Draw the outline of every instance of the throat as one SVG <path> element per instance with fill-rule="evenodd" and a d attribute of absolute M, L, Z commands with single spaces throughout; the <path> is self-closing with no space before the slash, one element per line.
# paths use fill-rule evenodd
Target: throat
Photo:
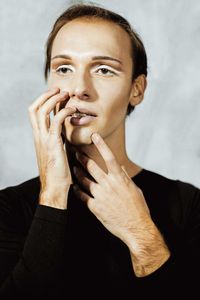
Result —
<path fill-rule="evenodd" d="M 141 166 L 140 168 L 140 166 L 136 164 L 131 161 L 129 161 L 125 164 L 124 165 L 127 173 L 130 178 L 134 178 L 137 175 L 143 170 Z"/>

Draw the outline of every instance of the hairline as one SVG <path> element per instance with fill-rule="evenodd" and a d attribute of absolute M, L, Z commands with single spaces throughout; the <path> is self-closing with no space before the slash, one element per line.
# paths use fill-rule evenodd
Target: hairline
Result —
<path fill-rule="evenodd" d="M 130 50 L 130 55 L 132 63 L 132 71 L 134 75 L 134 67 L 133 50 L 131 37 L 129 32 L 121 25 L 117 23 L 112 20 L 103 18 L 104 17 L 98 16 L 89 16 L 85 15 L 87 16 L 78 16 L 74 18 L 71 20 L 62 20 L 66 22 L 58 29 L 58 30 L 52 42 L 51 46 L 51 50 L 49 60 L 51 61 L 52 54 L 52 50 L 54 42 L 58 34 L 63 27 L 68 24 L 75 21 L 80 20 L 94 22 L 99 22 L 110 23 L 117 26 L 121 31 L 122 29 L 124 33 L 125 31 L 127 36 L 128 37 Z M 50 65 L 49 66 L 50 68 Z M 48 76 L 47 77 L 48 79 Z"/>

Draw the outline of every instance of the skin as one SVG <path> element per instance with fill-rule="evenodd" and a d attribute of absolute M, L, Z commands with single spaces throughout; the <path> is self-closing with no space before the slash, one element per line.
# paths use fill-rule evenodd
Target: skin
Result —
<path fill-rule="evenodd" d="M 110 232 L 122 240 L 129 248 L 134 271 L 137 277 L 146 276 L 159 268 L 170 256 L 169 251 L 159 230 L 153 222 L 142 191 L 136 186 L 132 179 L 142 169 L 128 158 L 125 145 L 125 124 L 126 112 L 128 104 L 137 105 L 143 100 L 146 84 L 146 78 L 142 74 L 132 83 L 132 64 L 130 40 L 128 34 L 115 24 L 106 21 L 78 19 L 68 23 L 61 28 L 53 43 L 50 75 L 48 83 L 50 90 L 36 99 L 29 109 L 30 118 L 33 129 L 35 145 L 41 182 L 40 204 L 62 209 L 67 209 L 67 197 L 72 180 L 66 148 L 70 147 L 76 154 L 77 159 L 84 168 L 74 168 L 73 172 L 85 189 L 85 193 L 78 185 L 74 186 L 74 191 L 79 199 L 84 201 L 90 210 Z M 95 112 L 97 116 L 94 121 L 84 126 L 75 126 L 70 123 L 68 116 L 74 112 L 77 106 L 86 108 Z M 97 56 L 107 56 L 117 59 L 121 63 L 105 59 L 93 59 Z M 66 147 L 64 148 L 61 132 L 66 137 Z M 50 114 L 54 110 L 55 117 L 50 121 Z M 70 56 L 61 59 L 60 55 Z M 91 179 L 86 175 L 90 173 Z M 88 33 L 83 35 L 83 31 Z"/>
<path fill-rule="evenodd" d="M 132 74 L 132 69 L 131 46 L 129 36 L 119 27 L 114 24 L 101 21 L 93 22 L 93 25 L 84 20 L 75 20 L 62 27 L 54 40 L 52 52 L 52 58 L 61 54 L 69 55 L 73 60 L 69 60 L 58 58 L 52 60 L 49 81 L 49 87 L 59 87 L 61 90 L 68 91 L 70 98 L 66 107 L 81 105 L 95 112 L 98 116 L 95 121 L 88 126 L 74 127 L 66 120 L 65 124 L 67 140 L 73 144 L 78 146 L 79 150 L 85 152 L 96 160 L 101 167 L 105 170 L 104 162 L 97 152 L 95 147 L 91 144 L 91 135 L 94 131 L 100 133 L 109 146 L 115 153 L 119 162 L 125 166 L 132 177 L 142 169 L 128 159 L 125 146 L 125 117 L 128 104 L 137 105 L 142 101 L 146 84 L 146 80 L 144 76 L 140 76 L 133 85 L 131 80 Z M 92 57 L 101 55 L 116 58 L 122 62 L 121 64 L 116 62 L 101 60 L 92 61 Z M 56 73 L 56 69 L 63 65 L 69 67 L 68 74 Z M 103 74 L 102 67 L 108 68 L 107 74 Z M 87 31 L 87 37 L 81 33 Z M 115 74 L 110 73 L 115 71 Z M 123 42 L 124 47 L 121 46 Z"/>

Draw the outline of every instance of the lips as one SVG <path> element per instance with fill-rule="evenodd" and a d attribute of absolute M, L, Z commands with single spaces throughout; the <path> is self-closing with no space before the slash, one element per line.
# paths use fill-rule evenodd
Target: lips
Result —
<path fill-rule="evenodd" d="M 82 115 L 84 116 L 87 115 L 95 117 L 97 116 L 94 112 L 89 110 L 85 108 L 76 107 L 77 111 L 76 109 L 76 112 L 71 115 L 72 116 L 78 117 Z"/>
<path fill-rule="evenodd" d="M 88 125 L 88 124 L 96 119 L 97 115 L 97 114 L 90 110 L 85 108 L 81 108 L 74 105 L 72 105 L 76 107 L 76 111 L 68 117 L 70 117 L 70 123 L 74 126 Z"/>

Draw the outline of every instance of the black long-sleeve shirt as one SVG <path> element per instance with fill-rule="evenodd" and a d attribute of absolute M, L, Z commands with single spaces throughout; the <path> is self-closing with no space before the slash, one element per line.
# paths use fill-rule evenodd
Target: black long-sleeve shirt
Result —
<path fill-rule="evenodd" d="M 177 295 L 188 295 L 189 299 L 196 299 L 191 296 L 197 292 L 200 281 L 198 274 L 200 270 L 200 190 L 192 185 L 178 180 L 173 180 L 144 169 L 133 179 L 137 186 L 142 190 L 154 222 L 162 234 L 171 252 L 171 256 L 168 261 L 152 274 L 142 278 L 137 278 L 134 273 L 128 248 L 124 243 L 108 231 L 89 210 L 83 202 L 76 198 L 71 187 L 68 196 L 68 210 L 62 210 L 45 206 L 38 204 L 40 185 L 39 177 L 31 179 L 19 185 L 8 187 L 0 191 L 0 299 L 14 299 L 17 295 L 23 299 L 39 299 L 43 297 L 47 299 L 80 299 L 79 293 L 83 299 L 126 299 L 143 299 L 144 294 L 155 299 L 163 299 Z"/>

